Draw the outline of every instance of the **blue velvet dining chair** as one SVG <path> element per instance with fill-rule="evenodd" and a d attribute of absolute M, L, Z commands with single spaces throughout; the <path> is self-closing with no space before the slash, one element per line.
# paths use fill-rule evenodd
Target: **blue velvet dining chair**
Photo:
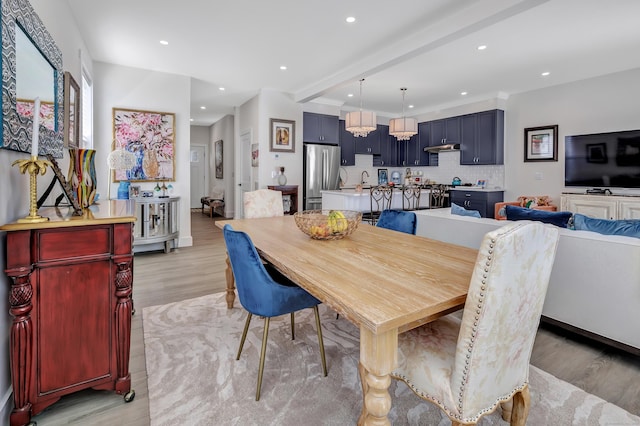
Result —
<path fill-rule="evenodd" d="M 376 225 L 378 227 L 389 229 L 397 231 L 415 235 L 416 231 L 416 217 L 415 213 L 409 211 L 391 210 L 387 209 L 382 211 Z"/>
<path fill-rule="evenodd" d="M 321 302 L 306 291 L 288 280 L 283 275 L 277 275 L 278 281 L 274 280 L 275 275 L 271 275 L 263 264 L 252 241 L 246 233 L 235 230 L 228 224 L 223 227 L 223 232 L 228 254 L 235 280 L 239 298 L 241 305 L 249 312 L 243 332 L 236 360 L 239 360 L 251 320 L 253 315 L 263 316 L 265 320 L 256 393 L 256 401 L 260 400 L 260 395 L 265 358 L 270 318 L 287 314 L 291 315 L 291 328 L 292 340 L 295 340 L 294 327 L 294 313 L 305 308 L 313 308 L 315 316 L 318 339 L 324 376 L 328 376 L 318 306 Z"/>

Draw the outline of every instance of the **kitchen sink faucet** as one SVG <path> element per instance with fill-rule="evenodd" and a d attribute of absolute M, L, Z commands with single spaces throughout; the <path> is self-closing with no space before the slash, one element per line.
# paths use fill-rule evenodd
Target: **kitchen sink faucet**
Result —
<path fill-rule="evenodd" d="M 361 184 L 365 185 L 364 184 L 366 183 L 364 177 L 365 173 L 368 178 L 369 176 L 369 175 L 367 171 L 365 169 L 361 174 Z"/>

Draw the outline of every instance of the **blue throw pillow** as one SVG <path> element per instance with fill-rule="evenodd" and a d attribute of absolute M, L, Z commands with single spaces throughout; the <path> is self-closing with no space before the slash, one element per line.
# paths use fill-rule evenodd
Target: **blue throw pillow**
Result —
<path fill-rule="evenodd" d="M 516 221 L 519 220 L 526 220 L 539 221 L 545 223 L 552 224 L 559 227 L 566 228 L 569 221 L 572 216 L 572 212 L 551 212 L 542 210 L 538 210 L 510 205 L 506 205 L 505 210 L 507 219 Z"/>
<path fill-rule="evenodd" d="M 481 216 L 478 210 L 466 210 L 465 208 L 454 203 L 452 203 L 451 206 L 451 213 L 454 214 L 463 216 L 467 216 L 480 218 Z"/>
<path fill-rule="evenodd" d="M 595 232 L 606 235 L 620 235 L 638 238 L 640 238 L 640 220 L 610 220 L 593 218 L 580 214 L 574 214 L 574 226 L 575 230 L 585 230 Z"/>

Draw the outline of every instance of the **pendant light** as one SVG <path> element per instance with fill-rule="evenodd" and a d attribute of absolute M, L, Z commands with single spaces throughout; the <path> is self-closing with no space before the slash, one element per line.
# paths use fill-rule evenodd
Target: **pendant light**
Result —
<path fill-rule="evenodd" d="M 362 106 L 362 85 L 364 78 L 360 80 L 360 111 L 353 111 L 346 114 L 345 125 L 345 129 L 356 137 L 365 137 L 377 128 L 376 117 L 376 113 L 372 111 L 363 111 Z"/>
<path fill-rule="evenodd" d="M 401 88 L 403 98 L 402 109 L 402 118 L 391 119 L 389 123 L 389 131 L 390 135 L 395 136 L 398 141 L 404 141 L 409 140 L 413 136 L 418 133 L 417 127 L 417 123 L 416 119 L 412 118 L 406 118 L 404 106 L 405 96 L 407 88 Z"/>

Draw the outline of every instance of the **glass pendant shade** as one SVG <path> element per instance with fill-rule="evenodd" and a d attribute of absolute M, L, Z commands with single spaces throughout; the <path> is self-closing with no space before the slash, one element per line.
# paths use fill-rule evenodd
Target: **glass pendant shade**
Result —
<path fill-rule="evenodd" d="M 371 111 L 364 111 L 360 110 L 347 113 L 345 121 L 345 128 L 356 137 L 366 137 L 368 133 L 369 133 L 377 129 L 376 113 Z"/>
<path fill-rule="evenodd" d="M 413 136 L 418 133 L 417 119 L 411 118 L 405 118 L 404 102 L 405 98 L 406 88 L 401 88 L 402 93 L 403 97 L 402 112 L 402 118 L 391 119 L 389 123 L 389 131 L 390 135 L 396 137 L 398 141 L 404 141 L 408 140 Z"/>
<path fill-rule="evenodd" d="M 360 110 L 347 113 L 345 121 L 345 129 L 356 137 L 366 137 L 371 132 L 376 130 L 377 126 L 376 117 L 376 113 L 371 111 L 363 111 L 362 106 L 362 84 L 365 79 L 360 79 Z"/>
<path fill-rule="evenodd" d="M 404 141 L 408 140 L 413 136 L 418 133 L 417 126 L 417 120 L 413 118 L 408 118 L 404 117 L 402 118 L 391 119 L 389 123 L 389 132 L 391 135 L 396 137 L 398 141 Z"/>

